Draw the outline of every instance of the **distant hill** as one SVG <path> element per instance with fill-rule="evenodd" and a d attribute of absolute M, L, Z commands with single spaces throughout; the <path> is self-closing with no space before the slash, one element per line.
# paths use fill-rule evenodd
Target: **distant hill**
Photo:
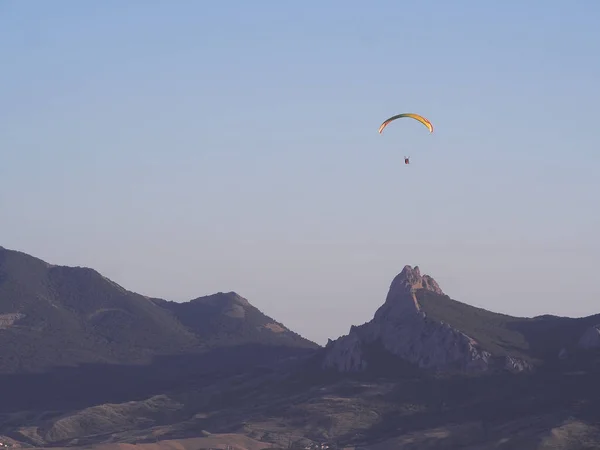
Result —
<path fill-rule="evenodd" d="M 42 370 L 57 366 L 69 366 L 84 363 L 143 363 L 158 355 L 170 355 L 210 349 L 212 344 L 223 343 L 231 345 L 256 343 L 296 347 L 317 348 L 315 344 L 290 331 L 282 324 L 265 315 L 245 299 L 234 293 L 212 295 L 184 303 L 169 302 L 161 299 L 152 299 L 127 290 L 90 268 L 60 266 L 52 265 L 27 254 L 0 248 L 0 368 L 0 373 Z"/>
<path fill-rule="evenodd" d="M 183 303 L 153 299 L 155 303 L 173 314 L 175 318 L 203 342 L 210 346 L 230 345 L 238 343 L 258 342 L 279 345 L 288 345 L 293 347 L 314 348 L 318 346 L 285 327 L 284 325 L 267 316 L 235 292 L 221 293 L 200 297 L 191 301 Z"/>
<path fill-rule="evenodd" d="M 406 266 L 393 281 L 385 303 L 377 311 L 371 321 L 359 326 L 352 326 L 349 334 L 329 343 L 323 353 L 322 367 L 340 372 L 363 372 L 372 369 L 387 371 L 392 368 L 406 372 L 430 369 L 437 371 L 478 373 L 500 370 L 519 372 L 535 370 L 543 366 L 547 369 L 565 367 L 569 365 L 595 363 L 596 357 L 590 358 L 600 347 L 600 315 L 578 318 L 568 318 L 545 315 L 534 318 L 520 318 L 492 312 L 456 301 L 447 296 L 432 277 L 421 274 L 418 267 Z"/>
<path fill-rule="evenodd" d="M 249 368 L 304 354 L 320 346 L 291 331 L 282 324 L 264 314 L 236 293 L 221 293 L 182 303 L 146 297 L 127 290 L 90 268 L 53 265 L 27 254 L 0 247 L 0 399 L 0 410 L 9 404 L 8 397 L 19 403 L 19 389 L 39 392 L 35 398 L 63 396 L 63 389 L 80 389 L 79 397 L 97 395 L 97 401 L 104 401 L 104 394 L 115 401 L 139 391 L 140 395 L 198 377 L 202 374 Z M 119 380 L 113 384 L 103 383 L 101 390 L 89 387 L 103 379 Z M 52 372 L 53 376 L 40 376 Z"/>
<path fill-rule="evenodd" d="M 139 362 L 157 354 L 192 350 L 201 346 L 199 340 L 172 316 L 145 297 L 128 291 L 90 268 L 55 266 L 23 253 L 0 249 L 0 373 L 40 371 L 59 366 L 69 366 L 85 363 L 98 363 Z"/>

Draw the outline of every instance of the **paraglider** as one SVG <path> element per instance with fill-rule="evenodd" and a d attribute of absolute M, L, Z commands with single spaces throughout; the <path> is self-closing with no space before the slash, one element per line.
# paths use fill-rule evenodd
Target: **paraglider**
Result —
<path fill-rule="evenodd" d="M 397 119 L 406 117 L 407 118 L 411 118 L 416 120 L 423 124 L 429 131 L 431 133 L 433 133 L 433 126 L 429 120 L 422 116 L 414 113 L 403 113 L 391 117 L 384 121 L 380 126 L 378 131 L 380 135 L 388 125 L 388 124 Z M 405 156 L 404 159 L 405 165 L 410 164 L 410 158 Z"/>

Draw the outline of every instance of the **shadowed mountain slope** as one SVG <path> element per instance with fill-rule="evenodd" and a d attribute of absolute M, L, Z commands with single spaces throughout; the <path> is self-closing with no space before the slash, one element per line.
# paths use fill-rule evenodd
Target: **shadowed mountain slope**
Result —
<path fill-rule="evenodd" d="M 283 359 L 299 356 L 319 347 L 264 314 L 236 293 L 218 294 L 183 303 L 154 299 L 129 291 L 90 268 L 51 265 L 33 256 L 0 247 L 0 398 L 0 409 L 31 408 L 57 401 L 116 401 L 149 393 L 223 371 L 242 370 L 258 365 L 276 363 Z M 28 401 L 21 393 L 28 391 Z"/>

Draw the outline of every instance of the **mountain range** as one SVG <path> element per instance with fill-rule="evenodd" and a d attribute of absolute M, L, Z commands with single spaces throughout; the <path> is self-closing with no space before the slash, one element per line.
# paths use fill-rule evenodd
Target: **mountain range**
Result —
<path fill-rule="evenodd" d="M 147 395 L 157 389 L 166 389 L 203 375 L 242 369 L 304 354 L 319 347 L 263 313 L 234 292 L 215 294 L 180 303 L 140 295 L 129 291 L 90 268 L 52 265 L 32 256 L 0 247 L 0 393 L 0 412 L 24 408 L 54 406 L 63 404 L 86 405 L 91 402 L 116 401 Z M 118 383 L 101 382 L 107 379 L 119 379 Z"/>
<path fill-rule="evenodd" d="M 0 439 L 18 446 L 76 446 L 117 443 L 177 440 L 185 448 L 184 439 L 233 439 L 242 448 L 305 446 L 326 440 L 353 448 L 599 448 L 600 440 L 597 376 L 600 371 L 600 315 L 572 318 L 545 315 L 526 319 L 492 312 L 450 299 L 431 276 L 421 274 L 419 267 L 405 266 L 392 282 L 386 300 L 369 321 L 320 347 L 257 309 L 236 292 L 218 293 L 181 303 L 135 294 L 90 268 L 52 265 L 28 254 L 0 247 Z"/>

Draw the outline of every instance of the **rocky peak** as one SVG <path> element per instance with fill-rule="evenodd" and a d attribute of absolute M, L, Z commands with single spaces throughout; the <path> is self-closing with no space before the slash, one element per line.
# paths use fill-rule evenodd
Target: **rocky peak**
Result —
<path fill-rule="evenodd" d="M 442 295 L 444 294 L 435 280 L 428 275 L 421 275 L 419 266 L 411 267 L 410 265 L 406 265 L 401 272 L 397 275 L 393 281 L 390 289 L 394 291 L 403 290 L 406 292 L 413 292 L 419 289 L 425 289 Z"/>
<path fill-rule="evenodd" d="M 200 303 L 213 306 L 219 306 L 224 307 L 233 305 L 246 306 L 250 306 L 249 301 L 235 292 L 231 291 L 232 292 L 219 292 L 215 294 L 208 295 L 197 298 L 190 302 L 196 303 Z"/>
<path fill-rule="evenodd" d="M 425 369 L 444 369 L 449 368 L 467 371 L 486 371 L 492 363 L 493 355 L 482 349 L 475 339 L 441 321 L 431 320 L 422 309 L 417 297 L 418 291 L 425 290 L 441 295 L 445 295 L 435 280 L 427 275 L 422 275 L 418 266 L 412 267 L 407 264 L 393 280 L 384 303 L 376 312 L 372 320 L 358 327 L 352 326 L 348 334 L 334 341 L 329 341 L 326 347 L 327 351 L 323 363 L 323 368 L 333 368 L 339 371 L 354 371 L 367 369 L 368 351 L 369 345 L 377 342 L 389 353 Z M 512 371 L 525 370 L 525 363 L 516 358 L 504 361 L 505 368 Z"/>
<path fill-rule="evenodd" d="M 422 275 L 418 266 L 411 267 L 410 265 L 406 265 L 403 269 L 393 280 L 391 284 L 384 304 L 379 308 L 375 314 L 374 319 L 378 321 L 387 317 L 387 319 L 419 313 L 421 309 L 415 293 L 419 290 L 424 289 L 441 295 L 445 295 L 436 281 L 428 275 Z"/>

